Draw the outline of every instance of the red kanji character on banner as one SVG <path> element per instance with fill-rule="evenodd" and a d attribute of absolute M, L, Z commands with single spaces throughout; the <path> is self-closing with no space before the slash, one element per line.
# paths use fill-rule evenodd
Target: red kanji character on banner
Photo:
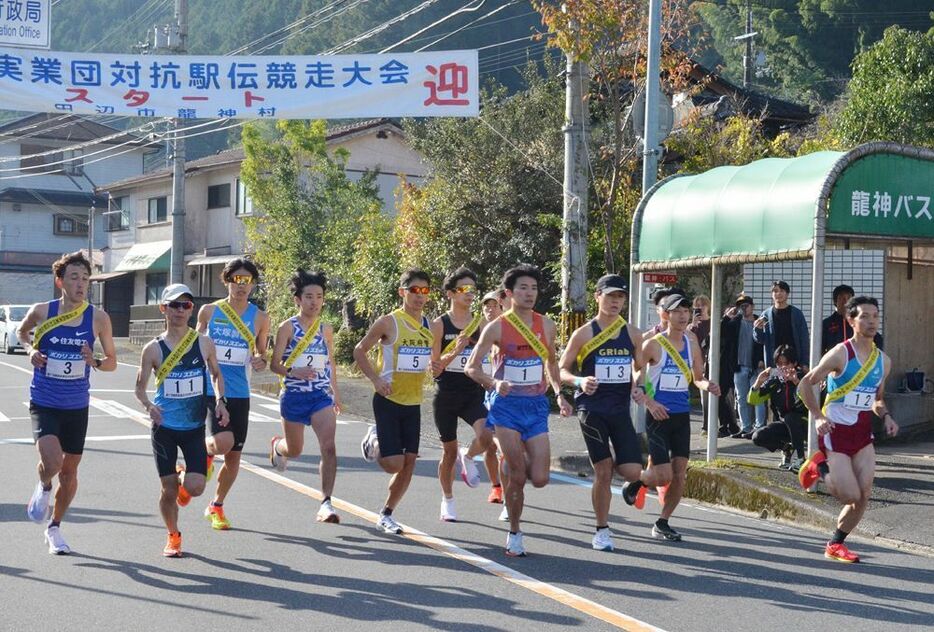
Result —
<path fill-rule="evenodd" d="M 454 63 L 446 63 L 437 68 L 431 65 L 425 67 L 431 74 L 440 77 L 438 82 L 430 80 L 422 84 L 430 90 L 430 96 L 424 101 L 423 105 L 469 105 L 469 99 L 462 99 L 458 97 L 468 92 L 468 67 Z M 451 98 L 439 98 L 439 93 L 449 93 Z"/>
<path fill-rule="evenodd" d="M 245 107 L 251 107 L 254 101 L 262 102 L 266 99 L 263 97 L 254 95 L 251 91 L 247 90 L 244 95 L 245 99 Z"/>
<path fill-rule="evenodd" d="M 65 99 L 65 102 L 72 103 L 70 102 L 80 101 L 88 103 L 93 103 L 93 101 L 87 97 L 89 90 L 81 88 L 67 88 L 65 92 L 73 93 L 75 96 Z"/>
<path fill-rule="evenodd" d="M 122 98 L 127 102 L 127 106 L 132 107 L 137 107 L 147 102 L 150 96 L 149 92 L 130 89 Z"/>

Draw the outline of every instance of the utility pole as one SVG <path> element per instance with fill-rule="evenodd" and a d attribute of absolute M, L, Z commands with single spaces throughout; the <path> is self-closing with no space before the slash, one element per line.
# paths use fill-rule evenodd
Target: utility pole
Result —
<path fill-rule="evenodd" d="M 753 49 L 754 37 L 759 33 L 752 31 L 752 4 L 751 0 L 746 0 L 746 27 L 744 35 L 734 37 L 734 41 L 743 41 L 745 45 L 745 50 L 743 58 L 743 87 L 747 88 L 751 86 L 754 66 Z"/>
<path fill-rule="evenodd" d="M 170 275 L 170 283 L 183 283 L 185 268 L 184 259 L 185 237 L 185 141 L 182 136 L 183 128 L 182 119 L 176 118 L 172 122 L 174 136 L 171 143 L 172 151 L 173 175 L 172 234 L 172 241 Z M 188 23 L 188 0 L 175 0 L 174 24 L 167 27 L 168 40 L 166 50 L 175 54 L 183 54 L 187 52 Z"/>
<path fill-rule="evenodd" d="M 649 22 L 647 72 L 645 88 L 645 113 L 643 163 L 642 196 L 655 184 L 657 178 L 658 162 L 658 147 L 659 123 L 658 118 L 660 98 L 660 52 L 661 0 L 650 0 L 649 7 Z"/>
<path fill-rule="evenodd" d="M 586 280 L 587 276 L 588 200 L 588 189 L 586 144 L 588 131 L 588 114 L 583 95 L 584 86 L 589 86 L 589 67 L 577 58 L 573 51 L 568 51 L 566 70 L 566 102 L 564 132 L 565 137 L 563 199 L 562 274 L 562 315 L 561 340 L 566 341 L 573 330 L 582 325 L 586 317 L 587 305 Z"/>

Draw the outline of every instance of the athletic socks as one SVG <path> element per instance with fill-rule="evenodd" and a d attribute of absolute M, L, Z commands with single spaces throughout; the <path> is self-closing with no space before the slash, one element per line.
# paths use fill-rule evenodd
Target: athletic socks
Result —
<path fill-rule="evenodd" d="M 60 525 L 60 521 L 52 520 L 50 520 L 48 524 L 48 528 L 57 527 L 61 526 Z"/>
<path fill-rule="evenodd" d="M 829 467 L 826 461 L 822 461 L 824 462 L 819 463 L 817 467 L 819 472 L 820 478 L 823 479 L 829 474 Z"/>
<path fill-rule="evenodd" d="M 655 524 L 660 528 L 669 528 L 668 521 L 667 519 L 659 518 L 656 522 Z"/>
<path fill-rule="evenodd" d="M 382 515 L 391 516 L 393 511 L 392 509 L 387 506 L 385 506 L 382 511 Z"/>
<path fill-rule="evenodd" d="M 848 536 L 848 532 L 845 532 L 839 529 L 837 529 L 834 533 L 830 541 L 831 544 L 842 544 L 847 536 Z"/>

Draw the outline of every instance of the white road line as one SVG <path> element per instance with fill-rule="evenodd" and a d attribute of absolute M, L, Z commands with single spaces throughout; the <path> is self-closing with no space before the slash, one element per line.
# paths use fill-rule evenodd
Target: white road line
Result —
<path fill-rule="evenodd" d="M 115 418 L 122 419 L 126 419 L 130 418 L 125 409 L 127 407 L 119 408 L 113 400 L 103 400 L 95 397 L 91 397 L 89 402 L 91 406 Z"/>
<path fill-rule="evenodd" d="M 85 442 L 105 442 L 129 440 L 151 439 L 151 435 L 147 434 L 143 435 L 123 435 L 101 436 L 89 436 L 85 438 Z M 0 444 L 25 444 L 32 445 L 35 439 L 31 438 L 1 439 Z"/>
<path fill-rule="evenodd" d="M 251 411 L 249 415 L 249 419 L 250 423 L 279 423 L 279 419 L 274 418 L 252 411 Z"/>
<path fill-rule="evenodd" d="M 261 407 L 274 411 L 278 413 L 280 410 L 280 408 L 278 404 L 260 404 Z"/>
<path fill-rule="evenodd" d="M 7 416 L 6 416 L 1 410 L 0 413 L 0 422 L 9 422 L 12 420 Z"/>

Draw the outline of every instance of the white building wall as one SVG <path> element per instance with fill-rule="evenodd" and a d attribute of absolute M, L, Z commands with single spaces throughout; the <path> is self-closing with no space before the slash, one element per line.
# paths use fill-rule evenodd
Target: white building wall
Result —
<path fill-rule="evenodd" d="M 51 300 L 54 296 L 54 283 L 51 271 L 44 273 L 26 273 L 5 271 L 0 273 L 0 304 L 28 304 Z"/>

